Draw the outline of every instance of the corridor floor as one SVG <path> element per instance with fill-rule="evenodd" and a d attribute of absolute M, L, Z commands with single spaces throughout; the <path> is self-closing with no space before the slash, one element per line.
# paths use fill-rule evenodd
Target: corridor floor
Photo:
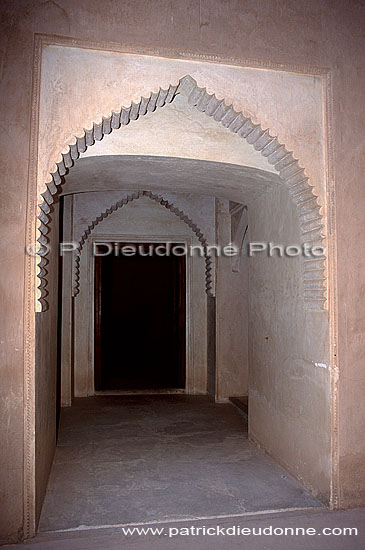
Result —
<path fill-rule="evenodd" d="M 320 503 L 269 457 L 248 440 L 246 420 L 232 404 L 216 404 L 206 397 L 178 395 L 102 396 L 78 399 L 72 407 L 62 410 L 58 444 L 39 526 L 40 532 L 134 523 L 171 521 L 175 520 L 224 517 L 259 511 L 319 507 Z"/>

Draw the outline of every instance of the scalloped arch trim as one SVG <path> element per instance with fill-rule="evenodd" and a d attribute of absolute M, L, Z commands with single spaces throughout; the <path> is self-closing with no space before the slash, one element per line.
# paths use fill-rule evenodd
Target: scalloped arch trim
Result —
<path fill-rule="evenodd" d="M 47 309 L 47 238 L 50 207 L 63 181 L 63 177 L 83 152 L 106 135 L 147 113 L 172 102 L 178 93 L 186 97 L 188 103 L 223 125 L 228 130 L 239 135 L 263 155 L 278 173 L 296 205 L 300 226 L 302 243 L 307 243 L 313 246 L 321 246 L 324 239 L 321 208 L 305 173 L 298 161 L 275 136 L 271 136 L 269 129 L 263 129 L 260 124 L 254 124 L 250 118 L 244 116 L 242 112 L 236 112 L 231 105 L 227 105 L 223 99 L 219 99 L 213 94 L 208 94 L 205 88 L 198 87 L 197 82 L 189 75 L 185 75 L 176 86 L 171 85 L 167 90 L 161 89 L 157 92 L 152 92 L 148 98 L 142 97 L 138 103 L 132 102 L 130 106 L 103 118 L 100 124 L 94 124 L 90 130 L 85 130 L 82 136 L 76 138 L 76 142 L 70 145 L 68 151 L 62 155 L 62 159 L 57 165 L 57 170 L 51 174 L 52 180 L 46 185 L 47 189 L 41 195 L 38 234 L 37 240 L 40 245 L 38 256 L 39 303 L 42 311 Z M 310 309 L 324 309 L 326 301 L 326 277 L 325 273 L 326 256 L 322 255 L 312 259 L 303 259 L 303 299 Z"/>
<path fill-rule="evenodd" d="M 182 210 L 178 208 L 172 203 L 166 200 L 161 196 L 148 191 L 139 191 L 131 194 L 111 206 L 94 219 L 82 235 L 75 252 L 73 275 L 73 282 L 72 295 L 75 296 L 79 293 L 80 271 L 80 260 L 82 251 L 84 246 L 95 227 L 119 209 L 131 202 L 137 200 L 143 196 L 147 197 L 169 210 L 186 224 L 196 236 L 203 248 L 205 261 L 205 286 L 207 295 L 212 295 L 212 261 L 207 252 L 208 243 L 201 230 Z"/>

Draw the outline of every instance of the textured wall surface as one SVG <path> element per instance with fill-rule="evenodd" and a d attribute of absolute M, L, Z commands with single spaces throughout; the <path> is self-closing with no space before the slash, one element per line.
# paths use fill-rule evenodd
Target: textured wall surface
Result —
<path fill-rule="evenodd" d="M 1 353 L 0 426 L 2 439 L 0 484 L 5 504 L 0 520 L 1 540 L 7 541 L 20 539 L 24 530 L 23 517 L 23 362 L 24 337 L 23 330 L 24 244 L 30 134 L 30 120 L 34 33 L 45 33 L 96 41 L 123 42 L 139 48 L 170 48 L 181 52 L 255 59 L 260 62 L 326 67 L 331 71 L 333 88 L 332 128 L 333 146 L 333 162 L 329 176 L 335 187 L 338 276 L 338 323 L 339 413 L 338 443 L 339 459 L 339 504 L 344 507 L 365 503 L 364 443 L 364 315 L 364 260 L 362 255 L 364 220 L 363 210 L 364 192 L 363 178 L 365 154 L 363 144 L 363 131 L 365 120 L 363 85 L 365 69 L 363 61 L 365 8 L 362 2 L 337 0 L 311 0 L 301 3 L 288 0 L 249 0 L 245 2 L 211 0 L 171 2 L 167 0 L 146 3 L 139 0 L 119 2 L 105 0 L 102 4 L 94 0 L 64 0 L 43 2 L 35 0 L 6 1 L 2 2 L 1 65 L 1 87 L 3 131 L 1 137 L 1 159 L 2 163 L 1 202 L 2 315 L 0 320 L 2 339 Z"/>
<path fill-rule="evenodd" d="M 300 257 L 269 257 L 266 252 L 259 252 L 247 258 L 249 279 L 248 290 L 249 314 L 248 334 L 249 350 L 249 435 L 307 486 L 313 493 L 325 502 L 329 502 L 331 467 L 331 439 L 330 396 L 328 311 L 306 310 L 301 296 Z M 283 191 L 269 192 L 255 201 L 248 211 L 249 223 L 249 242 L 271 242 L 290 246 L 299 242 L 299 224 L 288 194 Z"/>

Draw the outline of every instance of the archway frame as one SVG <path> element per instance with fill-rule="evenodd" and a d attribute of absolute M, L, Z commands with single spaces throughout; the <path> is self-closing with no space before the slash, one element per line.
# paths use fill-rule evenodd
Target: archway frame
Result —
<path fill-rule="evenodd" d="M 138 103 L 132 102 L 129 107 L 121 107 L 120 111 L 114 112 L 103 118 L 100 124 L 94 123 L 90 130 L 85 129 L 82 135 L 75 138 L 75 143 L 70 144 L 66 153 L 62 153 L 62 157 L 40 197 L 38 220 L 37 241 L 39 245 L 37 256 L 38 299 L 35 310 L 42 311 L 47 310 L 47 258 L 48 250 L 47 246 L 51 207 L 63 183 L 63 179 L 82 153 L 109 134 L 132 121 L 137 121 L 139 117 L 171 103 L 178 94 L 182 95 L 189 104 L 224 126 L 229 131 L 238 135 L 267 159 L 268 163 L 274 167 L 296 206 L 302 243 L 315 247 L 323 247 L 324 235 L 323 217 L 317 195 L 298 159 L 268 129 L 264 129 L 242 113 L 234 110 L 232 105 L 227 105 L 223 99 L 219 99 L 213 94 L 208 94 L 205 88 L 201 88 L 190 75 L 184 75 L 177 85 L 170 85 L 168 89 L 161 89 L 157 92 L 152 92 L 148 98 L 142 97 Z M 304 303 L 311 309 L 325 309 L 327 300 L 326 294 L 326 253 L 310 258 L 303 258 L 303 293 Z"/>
<path fill-rule="evenodd" d="M 265 60 L 242 59 L 167 49 L 157 50 L 113 43 L 103 43 L 87 40 L 66 38 L 57 36 L 36 34 L 34 44 L 31 126 L 31 137 L 29 147 L 26 224 L 26 248 L 35 244 L 37 233 L 36 221 L 38 212 L 37 173 L 40 89 L 42 49 L 48 45 L 67 46 L 120 53 L 141 53 L 145 55 L 231 65 L 235 66 L 274 70 L 321 76 L 322 82 L 325 111 L 326 155 L 325 161 L 326 169 L 325 187 L 326 203 L 327 234 L 328 270 L 328 301 L 330 325 L 331 379 L 331 508 L 340 507 L 339 492 L 338 408 L 338 380 L 339 376 L 337 352 L 338 333 L 337 282 L 337 248 L 333 145 L 333 88 L 331 71 L 325 68 L 302 65 L 292 65 L 284 63 L 275 63 Z M 23 480 L 24 538 L 32 537 L 36 532 L 35 496 L 35 331 L 36 305 L 38 294 L 36 283 L 37 269 L 35 258 L 25 252 L 24 332 L 24 475 Z"/>

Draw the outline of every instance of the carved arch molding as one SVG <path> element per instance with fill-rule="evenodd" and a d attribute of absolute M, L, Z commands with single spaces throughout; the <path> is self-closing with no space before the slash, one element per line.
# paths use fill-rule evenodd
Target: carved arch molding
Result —
<path fill-rule="evenodd" d="M 128 123 L 173 101 L 177 94 L 184 96 L 188 103 L 223 125 L 228 130 L 239 135 L 263 155 L 276 170 L 295 203 L 299 220 L 302 242 L 312 246 L 321 246 L 324 240 L 321 208 L 306 175 L 305 170 L 294 156 L 276 137 L 271 135 L 269 129 L 263 129 L 260 124 L 254 124 L 252 120 L 225 103 L 224 99 L 219 99 L 213 94 L 208 94 L 205 88 L 198 87 L 197 82 L 189 75 L 185 75 L 176 86 L 170 85 L 167 90 L 161 89 L 157 92 L 152 92 L 148 98 L 142 97 L 138 103 L 132 102 L 129 107 L 122 107 L 119 112 L 112 112 L 110 116 L 103 118 L 100 124 L 94 123 L 91 129 L 87 130 L 70 145 L 67 152 L 62 154 L 62 159 L 57 165 L 57 170 L 51 174 L 52 180 L 46 184 L 47 190 L 41 194 L 38 234 L 37 240 L 40 245 L 38 253 L 38 282 L 40 311 L 47 310 L 47 248 L 51 206 L 62 185 L 64 176 L 83 152 L 106 135 Z M 324 309 L 326 301 L 325 293 L 326 287 L 325 265 L 327 256 L 323 255 L 312 258 L 303 257 L 303 298 L 307 306 L 312 309 Z"/>
<path fill-rule="evenodd" d="M 205 286 L 207 295 L 212 295 L 212 260 L 208 253 L 208 243 L 204 235 L 200 229 L 182 210 L 178 208 L 172 203 L 160 196 L 149 191 L 139 191 L 125 197 L 111 206 L 103 212 L 96 218 L 91 223 L 83 233 L 78 243 L 75 253 L 73 275 L 72 295 L 75 297 L 79 292 L 80 272 L 80 264 L 81 254 L 84 246 L 95 227 L 113 213 L 129 203 L 144 196 L 156 202 L 170 211 L 185 223 L 192 231 L 196 236 L 204 251 L 205 265 Z"/>

